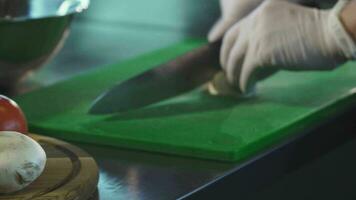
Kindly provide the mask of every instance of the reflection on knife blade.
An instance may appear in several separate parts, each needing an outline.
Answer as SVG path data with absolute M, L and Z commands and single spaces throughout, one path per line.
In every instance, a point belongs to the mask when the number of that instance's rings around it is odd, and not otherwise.
M 89 112 L 91 114 L 109 114 L 137 109 L 184 93 L 193 90 L 212 79 L 215 74 L 220 70 L 219 59 L 219 52 L 221 44 L 221 40 L 201 47 L 179 57 L 167 63 L 161 65 L 155 68 L 117 85 L 100 96 L 95 101 Z

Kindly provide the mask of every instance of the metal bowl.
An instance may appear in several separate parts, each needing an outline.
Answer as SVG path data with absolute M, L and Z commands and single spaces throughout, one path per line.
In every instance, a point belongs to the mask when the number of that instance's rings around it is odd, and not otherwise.
M 0 0 L 0 91 L 8 90 L 15 86 L 27 73 L 39 67 L 51 58 L 58 52 L 69 33 L 69 26 L 74 15 L 88 8 L 89 0 Z

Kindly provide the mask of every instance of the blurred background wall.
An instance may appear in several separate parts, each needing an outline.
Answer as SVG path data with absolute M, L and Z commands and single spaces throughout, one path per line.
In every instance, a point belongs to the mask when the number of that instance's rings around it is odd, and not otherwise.
M 75 22 L 72 24 L 71 33 L 63 49 L 55 59 L 39 72 L 33 75 L 30 79 L 35 80 L 41 84 L 50 84 L 63 79 L 94 68 L 118 62 L 161 48 L 168 46 L 188 38 L 197 37 L 205 38 L 208 31 L 219 15 L 219 7 L 218 0 L 152 0 L 148 1 L 136 0 L 108 0 L 102 1 L 96 0 L 92 0 L 89 10 L 75 18 Z

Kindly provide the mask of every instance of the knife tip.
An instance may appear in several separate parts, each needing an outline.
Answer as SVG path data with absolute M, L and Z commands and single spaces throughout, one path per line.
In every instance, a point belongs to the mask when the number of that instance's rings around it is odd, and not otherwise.
M 95 105 L 89 109 L 88 114 L 93 115 L 99 115 L 108 114 L 108 113 L 100 109 L 99 109 Z
M 129 109 L 121 107 L 116 104 L 115 105 L 117 106 L 113 107 L 107 105 L 110 105 L 110 103 L 104 100 L 107 100 L 104 98 L 98 98 L 92 105 L 89 110 L 88 113 L 88 114 L 93 115 L 106 115 L 113 114 L 117 113 L 124 112 L 128 111 Z
M 102 105 L 101 101 L 100 99 L 102 98 L 99 98 L 94 101 L 94 102 L 91 106 L 88 112 L 88 114 L 95 115 L 100 115 L 109 114 L 110 112 L 111 111 L 107 110 L 107 107 Z

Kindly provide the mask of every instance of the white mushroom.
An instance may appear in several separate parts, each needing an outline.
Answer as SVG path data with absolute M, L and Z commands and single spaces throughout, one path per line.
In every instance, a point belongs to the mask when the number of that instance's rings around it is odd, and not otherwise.
M 7 131 L 0 131 L 0 193 L 9 193 L 17 191 L 23 189 L 39 177 L 43 171 L 45 166 L 46 160 L 46 155 L 44 151 L 40 145 L 35 141 L 29 137 L 23 134 L 17 132 Z

